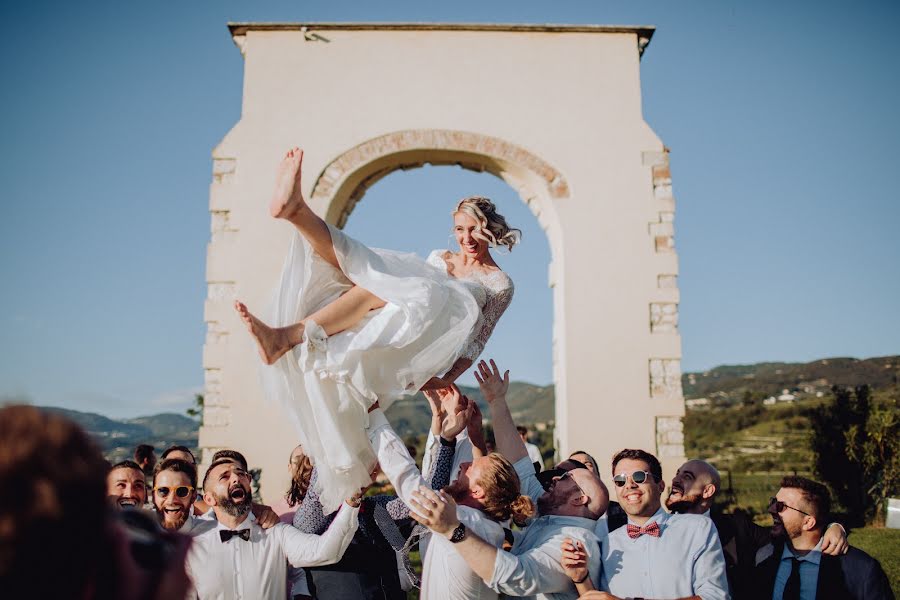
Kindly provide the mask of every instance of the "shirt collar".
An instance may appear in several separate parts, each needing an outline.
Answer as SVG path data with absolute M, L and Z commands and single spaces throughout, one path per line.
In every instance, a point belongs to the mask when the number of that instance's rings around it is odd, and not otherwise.
M 711 518 L 711 509 L 707 509 L 702 515 L 708 518 Z
M 647 520 L 642 526 L 646 526 L 653 522 L 657 522 L 660 527 L 664 526 L 670 515 L 661 506 L 656 513 Z M 628 523 L 635 525 L 637 525 L 629 515 Z
M 796 558 L 800 561 L 806 561 L 818 565 L 820 564 L 822 554 L 821 549 L 823 544 L 824 538 L 823 536 L 818 542 L 815 547 L 806 554 L 802 556 L 795 554 L 790 544 L 791 543 L 785 543 L 781 559 L 784 560 L 792 558 Z
M 250 510 L 247 517 L 235 528 L 235 531 L 239 531 L 245 529 L 249 529 L 255 524 L 256 520 L 255 516 Z M 216 529 L 219 530 L 232 530 L 221 522 L 218 522 Z

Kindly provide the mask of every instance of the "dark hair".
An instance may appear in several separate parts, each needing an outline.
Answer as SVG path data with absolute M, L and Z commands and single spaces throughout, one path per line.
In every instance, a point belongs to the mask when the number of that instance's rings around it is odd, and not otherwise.
M 600 472 L 598 463 L 594 457 L 585 451 L 579 450 L 571 453 L 568 460 L 575 460 L 571 458 L 577 454 L 582 454 L 586 456 L 588 460 L 592 465 L 594 469 L 595 474 L 599 477 Z
M 203 480 L 203 488 L 205 492 L 205 490 L 208 478 L 209 478 L 210 474 L 215 467 L 226 464 L 236 465 L 242 467 L 246 472 L 246 467 L 240 462 L 229 457 L 221 457 L 218 459 L 213 461 L 205 472 Z
M 612 470 L 614 475 L 616 466 L 623 459 L 639 460 L 647 463 L 651 474 L 657 482 L 663 481 L 662 468 L 658 459 L 653 455 L 641 449 L 624 449 L 615 454 L 612 460 Z
M 173 445 L 166 449 L 161 455 L 160 460 L 166 460 L 167 456 L 171 453 L 177 451 L 184 452 L 191 456 L 192 461 L 196 466 L 196 458 L 193 453 L 188 447 L 181 445 Z
M 517 430 L 520 435 L 527 435 L 528 431 L 528 428 L 520 425 L 516 427 Z
M 807 478 L 796 476 L 785 476 L 781 481 L 781 487 L 797 489 L 801 490 L 804 499 L 812 509 L 812 512 L 817 521 L 817 527 L 821 528 L 825 526 L 825 520 L 830 513 L 831 503 L 831 499 L 827 487 L 820 483 Z
M 106 472 L 108 473 L 121 468 L 126 468 L 136 470 L 140 472 L 143 472 L 142 468 L 138 464 L 132 460 L 127 459 L 112 465 Z
M 244 470 L 248 470 L 248 463 L 244 455 L 237 451 L 228 449 L 220 450 L 214 453 L 211 462 L 214 463 L 218 461 L 230 460 L 230 461 L 239 463 Z
M 134 455 L 135 462 L 139 462 L 144 460 L 155 459 L 155 453 L 154 455 L 155 447 L 147 444 L 140 444 L 135 448 Z
M 3 525 L 0 535 L 0 589 L 6 598 L 86 597 L 87 589 L 92 591 L 91 599 L 114 598 L 121 583 L 116 566 L 118 562 L 110 534 L 112 510 L 106 500 L 106 463 L 91 438 L 77 425 L 61 415 L 29 406 L 8 406 L 0 409 L 0 513 Z M 52 565 L 53 577 L 47 577 L 47 565 Z
M 177 459 L 173 458 L 164 460 L 158 463 L 154 471 L 154 479 L 163 471 L 168 471 L 179 472 L 187 474 L 190 480 L 192 487 L 197 488 L 197 471 L 195 466 L 188 462 L 181 459 Z

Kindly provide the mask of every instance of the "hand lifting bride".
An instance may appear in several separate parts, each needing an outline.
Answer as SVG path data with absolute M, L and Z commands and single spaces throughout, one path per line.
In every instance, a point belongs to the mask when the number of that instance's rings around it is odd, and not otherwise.
M 425 261 L 415 254 L 368 248 L 320 219 L 303 200 L 301 188 L 302 150 L 295 148 L 287 152 L 278 169 L 269 213 L 292 224 L 296 230 L 267 325 L 239 301 L 234 304 L 257 344 L 262 360 L 273 367 L 262 369 L 266 394 L 281 401 L 299 431 L 300 441 L 319 469 L 319 486 L 323 504 L 328 511 L 370 482 L 370 469 L 376 460 L 364 431 L 369 407 L 378 401 L 383 409 L 398 396 L 449 387 L 476 360 L 513 295 L 513 282 L 496 264 L 488 249 L 499 244 L 510 249 L 520 240 L 521 231 L 510 228 L 489 199 L 474 196 L 460 201 L 453 212 L 453 231 L 460 251 L 434 250 Z

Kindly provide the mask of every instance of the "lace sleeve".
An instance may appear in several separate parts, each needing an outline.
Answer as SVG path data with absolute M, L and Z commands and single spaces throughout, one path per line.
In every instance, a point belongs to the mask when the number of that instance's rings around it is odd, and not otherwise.
M 510 281 L 508 286 L 489 296 L 483 308 L 483 316 L 480 327 L 476 328 L 469 340 L 464 351 L 460 356 L 474 361 L 480 356 L 498 321 L 509 305 L 513 297 L 514 287 Z

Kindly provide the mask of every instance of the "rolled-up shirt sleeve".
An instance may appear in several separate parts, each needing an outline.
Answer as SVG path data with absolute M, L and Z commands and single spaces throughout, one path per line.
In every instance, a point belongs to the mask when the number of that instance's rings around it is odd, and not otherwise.
M 545 491 L 537 479 L 533 463 L 527 454 L 514 463 L 514 467 L 520 480 L 520 493 L 531 498 L 533 502 L 537 503 L 538 499 Z

